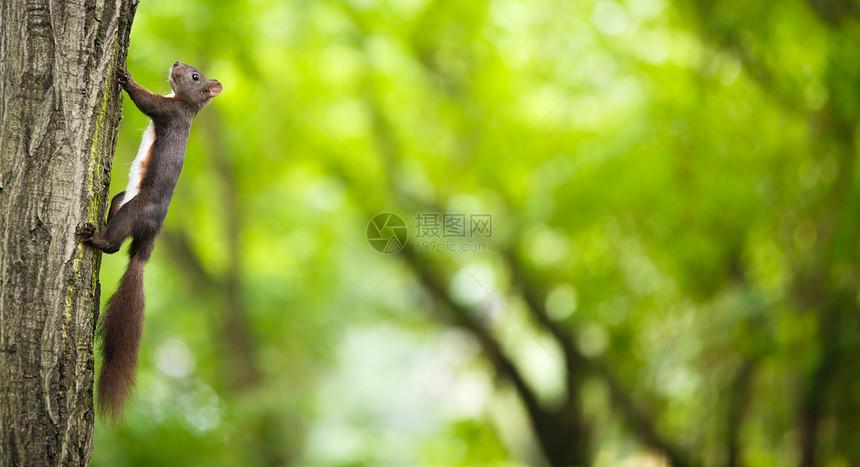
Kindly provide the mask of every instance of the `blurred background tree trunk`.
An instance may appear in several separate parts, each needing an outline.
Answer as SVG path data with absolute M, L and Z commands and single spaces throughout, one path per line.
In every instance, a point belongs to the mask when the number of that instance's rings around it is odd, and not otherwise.
M 77 2 L 8 0 L 0 4 L 0 201 L 0 465 L 87 465 L 90 459 L 94 421 L 93 398 L 93 338 L 99 307 L 99 281 L 100 254 L 80 244 L 74 233 L 78 224 L 87 221 L 103 223 L 118 126 L 121 116 L 121 89 L 114 79 L 114 67 L 126 61 L 130 28 L 138 1 Z

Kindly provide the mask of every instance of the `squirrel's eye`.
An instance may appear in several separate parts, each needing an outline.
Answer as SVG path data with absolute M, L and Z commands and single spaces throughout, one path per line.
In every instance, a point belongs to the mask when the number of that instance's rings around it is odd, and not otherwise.
M 192 79 L 196 81 L 199 80 L 199 75 L 195 73 L 196 74 L 192 74 Z

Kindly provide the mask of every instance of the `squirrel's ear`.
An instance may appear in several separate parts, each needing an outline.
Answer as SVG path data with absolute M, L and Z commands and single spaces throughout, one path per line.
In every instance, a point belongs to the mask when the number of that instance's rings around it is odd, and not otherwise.
M 209 85 L 207 91 L 205 91 L 209 98 L 214 97 L 220 94 L 222 90 L 222 86 L 220 82 L 214 79 L 209 79 Z

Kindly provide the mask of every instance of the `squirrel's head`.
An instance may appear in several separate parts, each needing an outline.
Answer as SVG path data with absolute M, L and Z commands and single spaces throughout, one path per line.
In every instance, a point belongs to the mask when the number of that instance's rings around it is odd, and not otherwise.
M 181 95 L 201 105 L 205 104 L 210 99 L 218 95 L 222 91 L 222 87 L 221 83 L 214 79 L 207 79 L 201 71 L 193 66 L 176 61 L 170 69 L 170 75 L 169 79 L 171 87 L 176 95 Z

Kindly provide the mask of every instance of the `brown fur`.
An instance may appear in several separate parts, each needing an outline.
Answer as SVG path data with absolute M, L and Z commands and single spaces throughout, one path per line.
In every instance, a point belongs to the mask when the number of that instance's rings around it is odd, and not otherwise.
M 115 293 L 110 299 L 100 322 L 99 333 L 102 343 L 103 362 L 98 383 L 98 406 L 99 414 L 102 418 L 115 422 L 121 418 L 124 405 L 131 395 L 134 384 L 138 358 L 138 352 L 142 331 L 145 302 L 143 284 L 143 273 L 145 261 L 133 255 Z
M 124 191 L 118 194 L 112 199 L 110 208 L 108 213 L 107 222 L 109 222 L 118 209 L 121 207 L 121 203 L 124 197 L 126 192 Z
M 141 176 L 137 188 L 139 191 L 142 186 L 143 182 L 146 177 L 147 172 L 149 164 L 151 158 L 152 148 L 155 143 L 157 136 L 154 140 L 152 145 L 147 152 L 146 156 L 141 162 Z

